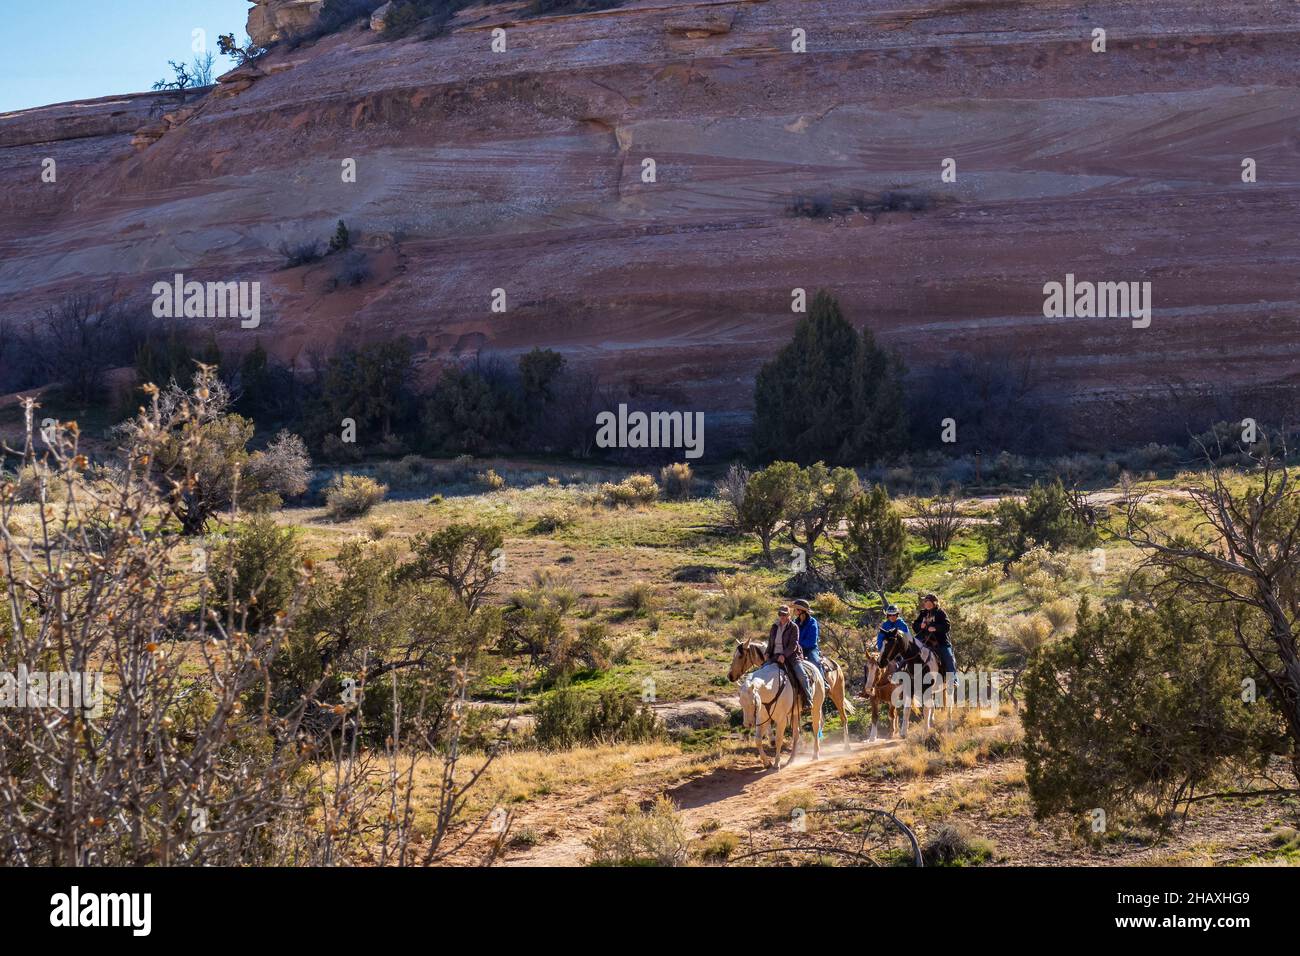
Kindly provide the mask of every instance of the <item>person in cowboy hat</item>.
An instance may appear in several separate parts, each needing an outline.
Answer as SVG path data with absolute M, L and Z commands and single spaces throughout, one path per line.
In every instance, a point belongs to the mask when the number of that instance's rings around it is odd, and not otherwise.
M 876 636 L 877 652 L 882 651 L 887 640 L 891 637 L 899 634 L 910 636 L 911 632 L 905 620 L 901 619 L 901 612 L 896 605 L 890 604 L 885 609 L 885 619 L 880 625 Z
M 782 604 L 778 609 L 778 619 L 770 629 L 767 647 L 767 660 L 774 660 L 789 673 L 803 694 L 806 703 L 811 704 L 813 697 L 808 674 L 799 663 L 802 657 L 799 641 L 799 629 L 791 619 L 789 606 Z
M 825 667 L 820 653 L 819 640 L 820 635 L 819 624 L 816 618 L 811 615 L 811 609 L 808 601 L 804 599 L 798 599 L 793 602 L 794 619 L 799 631 L 799 640 L 802 656 L 816 665 L 825 677 Z
M 913 626 L 917 636 L 941 659 L 944 675 L 951 675 L 956 673 L 953 650 L 949 634 L 950 626 L 946 613 L 940 608 L 937 596 L 932 593 L 924 595 L 920 612 Z

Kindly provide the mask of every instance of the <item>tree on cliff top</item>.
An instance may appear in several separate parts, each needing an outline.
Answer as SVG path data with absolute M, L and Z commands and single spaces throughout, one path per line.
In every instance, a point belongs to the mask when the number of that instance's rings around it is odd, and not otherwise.
M 797 323 L 792 341 L 759 371 L 755 384 L 754 450 L 762 459 L 789 458 L 805 464 L 820 460 L 836 463 L 858 464 L 904 446 L 907 432 L 902 390 L 902 361 L 881 349 L 867 328 L 859 335 L 845 319 L 836 300 L 823 290 L 816 295 L 809 314 Z

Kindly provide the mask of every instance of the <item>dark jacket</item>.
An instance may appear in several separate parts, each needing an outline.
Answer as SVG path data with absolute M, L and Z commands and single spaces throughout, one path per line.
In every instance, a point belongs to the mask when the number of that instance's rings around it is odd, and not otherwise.
M 792 621 L 788 621 L 783 628 L 779 620 L 770 629 L 767 647 L 768 660 L 776 661 L 778 655 L 784 655 L 788 663 L 801 657 L 799 641 L 799 629 Z
M 936 608 L 932 611 L 923 609 L 913 625 L 914 634 L 929 646 L 936 648 L 951 644 L 949 633 L 950 625 L 945 612 L 940 608 Z M 937 629 L 933 633 L 927 629 L 932 625 Z

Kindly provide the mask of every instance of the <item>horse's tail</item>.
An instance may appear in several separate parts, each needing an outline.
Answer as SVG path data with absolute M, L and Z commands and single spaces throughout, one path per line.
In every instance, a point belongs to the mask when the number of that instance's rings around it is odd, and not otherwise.
M 847 681 L 847 674 L 843 665 L 838 661 L 830 658 L 826 658 L 838 681 L 842 709 L 845 716 L 852 715 L 855 709 L 850 697 Z M 827 684 L 828 695 L 831 689 L 829 678 Z

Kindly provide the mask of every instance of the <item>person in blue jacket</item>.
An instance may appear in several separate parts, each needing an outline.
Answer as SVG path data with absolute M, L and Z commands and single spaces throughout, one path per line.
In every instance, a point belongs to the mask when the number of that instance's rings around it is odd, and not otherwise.
M 793 602 L 795 614 L 795 622 L 799 631 L 799 642 L 803 657 L 815 663 L 825 678 L 825 669 L 820 651 L 819 642 L 820 633 L 818 620 L 811 615 L 811 609 L 807 600 L 798 599 Z
M 877 651 L 882 652 L 887 639 L 897 633 L 910 636 L 911 632 L 905 620 L 901 619 L 901 613 L 897 605 L 889 604 L 885 610 L 885 619 L 880 625 L 876 637 Z

